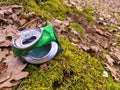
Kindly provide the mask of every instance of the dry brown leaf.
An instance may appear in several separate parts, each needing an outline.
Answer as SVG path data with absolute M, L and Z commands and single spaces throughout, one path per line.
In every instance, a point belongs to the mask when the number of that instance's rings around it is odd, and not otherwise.
M 48 68 L 47 63 L 45 63 L 40 65 L 41 69 L 45 70 L 46 72 Z
M 81 41 L 79 39 L 75 38 L 71 38 L 70 40 L 74 43 L 79 43 Z
M 3 51 L 1 51 L 0 54 L 0 60 L 1 62 L 3 57 L 4 59 L 6 55 L 9 54 L 9 51 L 7 50 Z
M 5 36 L 1 31 L 0 34 L 0 43 L 4 42 L 6 39 L 5 40 Z
M 2 15 L 3 14 L 4 16 L 4 14 L 9 15 L 13 13 L 12 9 L 9 7 L 2 7 L 0 11 Z
M 27 24 L 26 28 L 36 28 L 37 24 L 38 23 L 32 23 L 28 25 Z
M 8 72 L 10 76 L 9 78 L 4 75 L 5 74 L 4 72 L 2 77 L 5 79 L 3 80 L 7 80 L 2 83 L 0 83 L 0 89 L 6 87 L 11 87 L 19 83 L 20 81 L 19 80 L 28 76 L 28 72 L 22 71 L 26 66 L 28 64 L 24 64 L 19 58 L 16 58 L 12 55 L 11 55 L 7 57 L 6 60 L 3 61 L 6 62 L 7 66 L 8 65 L 7 71 L 6 69 L 7 74 Z M 12 82 L 13 81 L 15 82 Z
M 29 26 L 34 22 L 38 20 L 41 20 L 39 19 L 41 18 L 37 17 L 35 18 L 30 21 L 26 23 L 22 26 L 17 29 L 21 29 L 26 27 Z M 29 28 L 30 27 L 28 27 L 28 28 Z
M 69 31 L 75 35 L 79 35 L 79 33 L 75 30 L 73 30 Z
M 10 88 L 3 88 L 0 90 L 13 90 Z
M 6 36 L 12 36 L 18 32 L 17 29 L 18 28 L 14 25 L 9 25 L 4 27 L 5 29 L 4 30 L 4 34 L 6 34 Z
M 107 54 L 103 54 L 104 56 L 107 60 L 110 65 L 113 66 L 114 60 L 110 57 L 111 56 Z
M 28 21 L 33 19 L 37 17 L 36 16 L 35 12 L 31 12 L 25 15 L 25 19 L 28 20 Z
M 4 17 L 4 13 L 1 9 L 0 12 L 0 17 Z
M 15 21 L 17 23 L 20 21 L 15 13 L 14 12 L 11 16 L 14 22 Z
M 20 19 L 20 22 L 21 26 L 25 24 L 27 21 L 26 19 Z
M 6 72 L 1 74 L 0 75 L 0 83 L 2 83 L 9 79 L 11 75 L 10 73 Z
M 4 42 L 0 44 L 0 48 L 4 47 L 8 47 L 12 45 L 11 41 L 7 40 L 4 41 Z
M 120 52 L 115 52 L 114 54 L 120 61 Z
M 94 46 L 90 46 L 90 49 L 95 52 L 101 51 L 99 47 L 100 46 L 92 45 Z
M 0 61 L 0 75 L 6 71 L 7 67 L 6 63 L 5 63 L 2 61 L 4 60 Z
M 54 26 L 55 27 L 59 27 L 59 29 L 62 24 L 62 21 L 56 19 L 51 21 Z
M 107 69 L 109 70 L 116 81 L 120 82 L 120 70 L 119 69 L 114 67 L 115 66 L 110 66 L 109 64 L 105 63 Z
M 20 15 L 23 11 L 23 7 L 18 5 L 14 5 L 13 4 L 12 9 L 16 15 Z
M 91 48 L 90 47 L 83 44 L 80 44 L 80 47 L 85 51 L 87 51 Z

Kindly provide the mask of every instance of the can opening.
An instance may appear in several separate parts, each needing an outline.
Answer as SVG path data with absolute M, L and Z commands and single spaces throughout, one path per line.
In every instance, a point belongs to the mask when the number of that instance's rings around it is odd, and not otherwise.
M 51 43 L 44 46 L 36 48 L 30 51 L 29 53 L 32 57 L 37 58 L 42 58 L 48 54 L 51 48 L 51 44 Z
M 31 36 L 31 37 L 24 40 L 23 40 L 22 44 L 25 44 L 23 45 L 28 44 L 34 41 L 35 39 L 36 41 L 36 37 L 35 36 Z

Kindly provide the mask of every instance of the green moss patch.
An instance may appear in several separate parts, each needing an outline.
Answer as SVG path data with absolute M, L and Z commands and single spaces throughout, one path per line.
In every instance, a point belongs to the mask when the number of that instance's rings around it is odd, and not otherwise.
M 105 30 L 115 30 L 116 28 L 115 24 L 114 26 L 109 25 L 105 25 L 103 26 Z
M 120 88 L 119 84 L 114 82 L 110 76 L 109 74 L 109 78 L 106 78 L 102 76 L 103 71 L 105 70 L 102 65 L 101 62 L 94 58 L 93 58 L 86 53 L 81 51 L 77 48 L 72 45 L 71 44 L 71 43 L 63 38 L 61 38 L 60 41 L 64 49 L 65 50 L 49 62 L 48 69 L 47 71 L 43 71 L 39 66 L 29 64 L 27 68 L 26 69 L 30 74 L 27 78 L 22 81 L 17 90 L 117 90 L 117 89 L 119 90 Z
M 66 18 L 68 14 L 77 13 L 81 14 L 81 12 L 74 7 L 69 7 L 65 4 L 64 3 L 62 0 L 34 0 L 24 1 L 24 2 L 21 0 L 17 0 L 16 2 L 12 0 L 9 0 L 9 2 L 7 2 L 4 0 L 2 0 L 4 6 L 5 5 L 11 5 L 15 4 L 24 6 L 25 10 L 25 12 L 30 12 L 32 11 L 41 16 L 44 17 L 45 20 L 52 20 L 50 19 L 56 18 L 60 20 L 62 20 L 66 19 Z
M 92 7 L 88 6 L 87 5 L 84 9 L 83 14 L 86 18 L 90 24 L 94 24 L 96 21 L 96 19 L 94 17 L 94 9 Z
M 68 27 L 79 32 L 81 37 L 84 38 L 85 32 L 84 28 L 79 24 L 77 23 L 70 23 L 70 25 Z

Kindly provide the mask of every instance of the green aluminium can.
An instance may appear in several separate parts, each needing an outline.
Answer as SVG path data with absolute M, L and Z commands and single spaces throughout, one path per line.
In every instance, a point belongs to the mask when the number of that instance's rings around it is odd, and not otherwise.
M 59 41 L 58 42 L 58 38 L 56 34 L 52 25 L 53 24 L 50 24 L 44 27 L 32 29 L 23 30 L 17 34 L 12 38 L 12 50 L 15 56 L 19 56 L 23 58 L 28 62 L 34 64 L 38 64 L 43 63 L 48 61 L 54 57 L 60 52 L 62 51 L 62 48 Z

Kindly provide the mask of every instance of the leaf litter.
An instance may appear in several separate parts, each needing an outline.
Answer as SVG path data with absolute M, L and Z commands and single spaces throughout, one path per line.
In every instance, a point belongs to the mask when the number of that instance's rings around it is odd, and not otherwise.
M 11 40 L 12 38 L 15 34 L 24 29 L 31 28 L 35 28 L 40 26 L 44 26 L 46 23 L 39 17 L 34 14 L 36 13 L 29 13 L 27 14 L 23 12 L 23 8 L 22 6 L 14 5 L 13 6 L 1 7 L 0 10 L 0 26 L 1 24 L 0 31 L 0 52 L 1 50 L 0 55 L 0 89 L 3 90 L 9 90 L 10 88 L 19 84 L 21 80 L 22 79 L 28 76 L 29 73 L 25 71 L 23 71 L 24 69 L 27 65 L 27 63 L 23 62 L 24 61 L 20 59 L 22 58 L 18 58 L 13 55 L 13 53 L 11 53 L 11 45 L 12 47 Z M 25 17 L 20 17 L 21 13 L 24 13 L 25 15 Z M 47 66 L 46 67 L 47 69 Z
M 11 89 L 9 88 L 18 85 L 23 78 L 27 77 L 29 73 L 25 71 L 23 71 L 24 69 L 27 65 L 27 63 L 22 62 L 21 58 L 16 58 L 11 51 L 11 40 L 12 36 L 16 34 L 19 31 L 30 28 L 35 28 L 47 25 L 48 23 L 52 23 L 53 24 L 57 34 L 60 35 L 61 35 L 68 39 L 72 44 L 76 46 L 80 49 L 99 59 L 101 59 L 99 53 L 101 53 L 106 59 L 107 60 L 102 63 L 105 65 L 106 65 L 107 70 L 110 71 L 115 80 L 120 82 L 120 68 L 116 66 L 119 65 L 120 61 L 120 49 L 115 47 L 116 46 L 112 45 L 112 42 L 114 35 L 102 29 L 98 24 L 92 25 L 89 24 L 85 17 L 80 15 L 74 14 L 69 15 L 66 19 L 67 20 L 61 21 L 56 19 L 52 19 L 54 20 L 48 22 L 44 21 L 41 17 L 37 16 L 34 12 L 26 14 L 22 6 L 14 5 L 13 6 L 1 7 L 0 10 L 0 26 L 1 24 L 0 31 L 0 37 L 1 35 L 0 42 L 0 67 L 0 89 Z M 82 25 L 85 30 L 85 37 L 83 38 L 81 37 L 79 32 L 71 28 L 70 27 L 67 31 L 66 28 L 73 22 L 75 22 L 81 25 Z M 40 66 L 42 69 L 46 71 L 47 69 L 47 64 L 44 64 Z M 110 52 L 106 54 L 106 50 L 111 48 Z M 21 14 L 24 14 L 22 17 Z M 116 60 L 117 58 L 117 62 Z
M 58 33 L 62 35 L 69 40 L 72 44 L 76 46 L 80 49 L 90 54 L 90 55 L 95 57 L 103 63 L 103 65 L 105 65 L 107 70 L 111 72 L 111 74 L 116 81 L 120 82 L 120 70 L 119 66 L 120 62 L 120 47 L 116 45 L 113 45 L 114 40 L 118 39 L 116 38 L 114 34 L 109 32 L 109 31 L 104 30 L 102 26 L 98 24 L 100 23 L 99 22 L 94 24 L 94 25 L 89 24 L 89 23 L 84 16 L 75 14 L 73 14 L 68 17 L 69 18 L 71 19 L 63 21 L 56 20 L 55 19 L 53 23 L 55 27 L 55 30 L 59 31 Z M 68 27 L 71 22 L 75 22 L 79 24 L 80 26 L 81 24 L 83 28 L 84 26 L 85 32 L 85 37 L 83 38 L 80 37 L 80 33 L 79 32 L 74 30 L 71 28 L 70 27 L 68 31 L 64 30 L 67 28 L 65 27 Z M 76 40 L 76 35 L 77 37 L 77 39 Z M 78 39 L 79 39 L 79 41 L 77 40 Z M 69 24 L 66 24 L 67 23 Z M 70 39 L 71 38 L 73 39 Z

